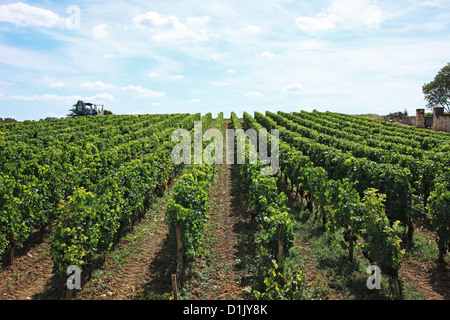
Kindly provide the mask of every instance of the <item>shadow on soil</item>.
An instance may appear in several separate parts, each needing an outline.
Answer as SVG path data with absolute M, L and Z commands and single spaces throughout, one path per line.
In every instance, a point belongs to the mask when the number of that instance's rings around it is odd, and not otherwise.
M 152 262 L 149 266 L 149 271 L 152 279 L 143 286 L 144 295 L 145 299 L 152 299 L 161 300 L 163 295 L 172 294 L 172 286 L 171 275 L 177 273 L 177 249 L 175 243 L 175 238 L 170 232 L 166 237 L 164 241 Z M 139 299 L 139 295 L 135 298 Z
M 240 239 L 236 247 L 237 251 L 235 255 L 235 259 L 240 259 L 241 263 L 237 267 L 243 268 L 247 268 L 254 260 L 256 250 L 255 239 L 255 234 L 257 229 L 256 222 L 252 220 L 250 211 L 249 213 L 244 205 L 244 195 L 242 192 L 243 188 L 239 180 L 236 166 L 231 166 L 231 186 L 232 216 L 239 217 L 238 222 L 234 225 L 233 230 L 235 233 L 240 235 Z M 241 278 L 241 287 L 251 286 L 251 275 Z
M 450 272 L 448 264 L 444 263 L 437 263 L 435 267 L 430 270 L 431 275 L 430 276 L 431 284 L 434 290 L 443 296 L 445 300 L 450 300 Z

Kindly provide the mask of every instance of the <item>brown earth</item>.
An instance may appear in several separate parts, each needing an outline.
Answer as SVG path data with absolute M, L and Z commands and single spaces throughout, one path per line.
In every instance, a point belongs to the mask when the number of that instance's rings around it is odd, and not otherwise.
M 18 250 L 16 259 L 13 266 L 10 265 L 0 270 L 0 300 L 27 300 L 37 298 L 41 293 L 45 291 L 47 284 L 51 282 L 52 276 L 52 269 L 53 263 L 49 254 L 49 246 L 45 240 L 41 243 L 36 245 L 34 244 L 38 237 L 34 234 L 31 241 L 22 248 Z
M 240 240 L 240 234 L 248 233 L 251 226 L 250 215 L 243 211 L 239 200 L 237 186 L 233 181 L 231 165 L 217 165 L 217 176 L 210 195 L 210 219 L 205 235 L 205 241 L 204 246 L 207 251 L 205 255 L 196 259 L 190 268 L 188 276 L 185 280 L 192 295 L 191 299 L 222 300 L 239 300 L 252 298 L 244 289 L 247 284 L 246 280 L 251 276 L 248 270 L 243 269 L 240 265 L 240 259 L 246 250 L 251 250 L 252 244 Z
M 400 279 L 417 287 L 424 295 L 427 300 L 450 300 L 450 271 L 447 264 L 441 264 L 435 261 L 431 261 L 420 266 L 417 262 L 414 262 L 409 259 L 405 259 L 402 263 L 402 265 L 399 271 L 399 275 Z

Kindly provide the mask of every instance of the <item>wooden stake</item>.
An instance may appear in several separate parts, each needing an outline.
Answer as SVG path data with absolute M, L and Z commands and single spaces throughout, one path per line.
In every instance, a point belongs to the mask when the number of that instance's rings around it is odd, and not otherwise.
M 66 290 L 66 300 L 71 300 L 72 298 L 72 293 L 74 291 L 68 288 Z
M 178 300 L 177 283 L 177 278 L 176 274 L 172 274 L 171 276 L 172 282 L 173 292 L 174 300 Z
M 402 298 L 401 291 L 400 293 L 399 281 L 397 277 L 395 277 L 394 279 L 393 277 L 393 282 L 396 298 L 397 300 L 401 300 Z
M 182 250 L 183 245 L 181 239 L 181 227 L 178 223 L 175 227 L 176 231 L 177 242 L 178 256 L 178 262 L 180 267 L 180 271 L 182 270 L 183 266 L 183 248 Z
M 278 232 L 278 262 L 280 262 L 282 258 L 283 254 L 283 242 L 281 238 L 281 232 Z
M 14 242 L 11 246 L 10 251 L 10 263 L 12 267 L 14 266 L 15 262 L 15 251 L 16 247 Z

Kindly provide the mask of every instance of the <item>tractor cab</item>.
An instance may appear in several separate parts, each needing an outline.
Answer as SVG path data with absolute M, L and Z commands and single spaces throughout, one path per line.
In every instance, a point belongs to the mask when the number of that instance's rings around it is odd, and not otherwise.
M 84 101 L 80 100 L 74 105 L 73 104 L 72 114 L 75 116 L 88 116 L 103 115 L 104 110 L 102 104 L 102 109 L 100 110 L 97 105 L 90 103 L 85 103 Z

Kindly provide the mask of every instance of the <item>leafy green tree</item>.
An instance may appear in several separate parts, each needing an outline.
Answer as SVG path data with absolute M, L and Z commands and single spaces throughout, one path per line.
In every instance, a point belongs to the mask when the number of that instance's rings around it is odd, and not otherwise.
M 432 82 L 423 85 L 422 90 L 428 103 L 427 106 L 430 110 L 441 105 L 448 112 L 450 112 L 450 63 L 449 63 L 440 70 Z

